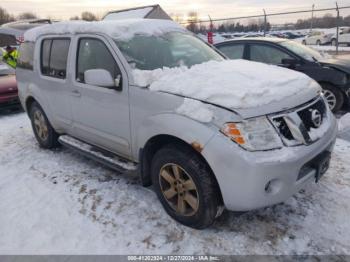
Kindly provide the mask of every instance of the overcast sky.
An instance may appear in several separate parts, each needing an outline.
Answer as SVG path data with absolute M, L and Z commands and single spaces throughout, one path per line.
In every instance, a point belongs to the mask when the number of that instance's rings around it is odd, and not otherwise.
M 208 14 L 213 18 L 220 18 L 231 17 L 261 13 L 264 7 L 268 13 L 290 11 L 307 9 L 311 9 L 312 4 L 315 3 L 315 8 L 325 8 L 335 6 L 335 0 L 214 0 L 199 0 L 195 1 L 181 0 L 160 0 L 156 1 L 128 0 L 1 0 L 0 6 L 6 9 L 11 13 L 16 15 L 22 12 L 33 12 L 43 18 L 49 17 L 59 19 L 67 19 L 72 16 L 80 14 L 83 11 L 89 11 L 102 16 L 106 11 L 159 3 L 169 14 L 186 14 L 190 11 L 197 11 L 201 17 L 206 18 Z M 339 6 L 350 6 L 350 0 L 338 0 Z M 350 9 L 342 11 L 342 15 L 350 15 Z M 288 17 L 289 20 L 305 16 L 305 15 L 291 16 Z

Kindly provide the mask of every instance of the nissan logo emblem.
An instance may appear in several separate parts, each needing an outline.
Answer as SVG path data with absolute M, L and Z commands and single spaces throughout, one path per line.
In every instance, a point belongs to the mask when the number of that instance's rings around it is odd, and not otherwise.
M 319 110 L 315 109 L 311 111 L 311 120 L 315 127 L 317 128 L 321 126 L 322 122 L 322 116 Z

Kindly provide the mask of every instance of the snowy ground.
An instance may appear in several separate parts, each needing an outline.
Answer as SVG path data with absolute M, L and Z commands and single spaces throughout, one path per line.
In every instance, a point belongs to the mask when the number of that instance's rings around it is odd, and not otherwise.
M 217 254 L 350 254 L 350 143 L 341 140 L 337 142 L 331 169 L 318 185 L 313 184 L 285 203 L 276 206 L 242 214 L 227 212 L 209 229 L 198 231 L 187 228 L 176 223 L 166 215 L 153 192 L 140 186 L 135 175 L 119 175 L 66 149 L 47 151 L 38 147 L 33 136 L 27 116 L 23 113 L 0 117 L 0 254 L 142 254 L 202 254 L 206 253 Z

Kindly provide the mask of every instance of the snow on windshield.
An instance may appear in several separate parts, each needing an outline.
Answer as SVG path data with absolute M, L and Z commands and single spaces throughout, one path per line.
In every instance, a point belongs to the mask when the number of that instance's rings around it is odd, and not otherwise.
M 268 104 L 274 102 L 280 101 L 287 97 L 306 92 L 314 91 L 315 93 L 320 90 L 320 86 L 313 80 L 304 74 L 280 67 L 242 60 L 227 60 L 219 62 L 217 61 L 212 61 L 196 65 L 190 68 L 184 67 L 158 69 L 149 71 L 134 69 L 133 74 L 135 84 L 141 86 L 148 86 L 151 91 L 162 91 L 173 93 L 200 100 L 209 102 L 229 108 L 249 108 Z
M 169 20 L 147 19 L 124 19 L 126 20 L 106 21 L 93 22 L 77 21 L 63 22 L 37 27 L 27 31 L 24 35 L 25 41 L 35 41 L 39 36 L 49 34 L 65 34 L 88 33 L 104 33 L 116 39 L 123 40 L 128 40 L 132 38 L 136 35 L 161 35 L 170 32 L 183 32 L 187 31 L 185 28 L 174 22 Z

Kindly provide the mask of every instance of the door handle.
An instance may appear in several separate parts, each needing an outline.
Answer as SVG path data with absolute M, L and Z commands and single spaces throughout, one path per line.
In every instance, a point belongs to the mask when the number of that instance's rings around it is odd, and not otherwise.
M 72 95 L 77 97 L 81 97 L 81 93 L 77 90 L 73 90 L 72 93 Z

